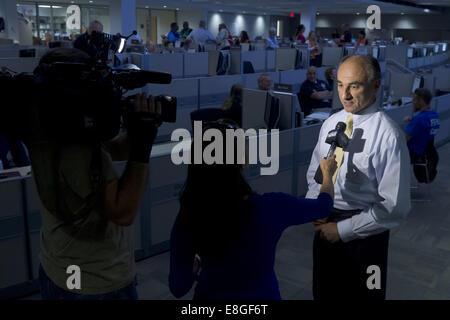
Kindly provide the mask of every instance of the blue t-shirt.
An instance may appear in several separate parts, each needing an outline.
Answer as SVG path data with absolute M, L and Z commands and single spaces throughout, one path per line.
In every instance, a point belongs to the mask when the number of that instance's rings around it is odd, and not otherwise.
M 440 127 L 440 123 L 439 116 L 435 111 L 431 110 L 425 110 L 414 116 L 407 126 L 405 131 L 411 138 L 408 142 L 409 149 L 418 155 L 423 155 L 427 146 L 429 142 L 437 133 Z
M 196 294 L 205 299 L 218 300 L 233 299 L 277 300 L 281 299 L 278 283 L 274 269 L 275 256 L 277 244 L 284 230 L 290 226 L 311 222 L 329 216 L 333 207 L 333 201 L 330 195 L 322 193 L 315 199 L 298 198 L 284 193 L 269 193 L 262 195 L 251 195 L 246 202 L 246 207 L 251 215 L 250 222 L 239 245 L 232 250 L 232 255 L 225 261 L 221 262 L 203 259 L 201 265 L 201 271 L 196 289 Z M 170 248 L 170 263 L 169 286 L 172 293 L 177 297 L 182 297 L 192 288 L 195 278 L 192 272 L 194 257 L 196 253 L 193 247 L 191 234 L 177 217 L 171 233 Z M 231 230 L 229 236 L 233 236 Z
M 180 38 L 180 34 L 176 31 L 172 31 L 172 30 L 168 33 L 167 37 L 169 41 L 174 42 L 178 41 Z

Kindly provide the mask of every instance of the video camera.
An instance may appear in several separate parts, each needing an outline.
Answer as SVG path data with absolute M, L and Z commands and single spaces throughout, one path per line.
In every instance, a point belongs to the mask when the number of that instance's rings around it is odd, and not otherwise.
M 126 124 L 126 116 L 133 106 L 133 97 L 124 97 L 127 91 L 143 87 L 149 83 L 170 84 L 172 78 L 169 73 L 135 70 L 139 68 L 118 69 L 110 67 L 105 59 L 105 52 L 123 50 L 127 38 L 97 33 L 95 40 L 96 56 L 88 58 L 76 50 L 68 48 L 57 48 L 44 55 L 33 74 L 25 73 L 16 74 L 7 68 L 0 69 L 0 94 L 3 99 L 0 120 L 0 134 L 25 141 L 40 137 L 47 140 L 61 142 L 83 142 L 96 140 L 105 141 L 115 137 L 119 132 L 122 119 Z M 161 95 L 154 98 L 154 103 L 161 107 L 161 116 L 155 115 L 157 121 L 175 122 L 177 98 L 166 95 Z M 74 53 L 79 58 L 74 58 Z

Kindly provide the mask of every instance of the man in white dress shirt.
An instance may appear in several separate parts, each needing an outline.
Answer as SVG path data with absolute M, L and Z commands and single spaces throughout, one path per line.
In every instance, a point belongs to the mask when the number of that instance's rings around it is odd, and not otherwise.
M 196 29 L 191 32 L 186 39 L 189 40 L 189 39 L 193 39 L 197 45 L 204 45 L 208 42 L 215 43 L 215 38 L 212 34 L 211 32 L 206 29 L 206 22 L 202 19 L 199 23 L 199 28 Z
M 319 195 L 320 181 L 315 180 L 315 174 L 321 159 L 327 155 L 330 145 L 325 143 L 326 135 L 336 127 L 337 122 L 345 122 L 347 126 L 345 133 L 351 140 L 344 150 L 337 148 L 335 152 L 339 166 L 334 178 L 335 184 L 334 210 L 329 218 L 315 222 L 315 234 L 313 250 L 314 265 L 313 272 L 313 294 L 315 300 L 344 299 L 385 299 L 389 234 L 389 229 L 397 226 L 410 210 L 410 169 L 408 149 L 404 135 L 398 126 L 382 111 L 377 109 L 376 96 L 381 84 L 381 74 L 378 61 L 370 56 L 356 55 L 345 57 L 341 62 L 337 75 L 337 87 L 344 110 L 334 114 L 323 123 L 318 142 L 314 150 L 307 174 L 308 186 L 307 198 L 315 198 Z

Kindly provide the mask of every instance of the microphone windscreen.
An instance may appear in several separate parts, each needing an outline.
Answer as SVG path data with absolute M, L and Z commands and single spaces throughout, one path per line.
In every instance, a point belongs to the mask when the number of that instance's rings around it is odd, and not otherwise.
M 335 129 L 338 131 L 345 131 L 346 127 L 346 124 L 343 122 L 338 122 Z

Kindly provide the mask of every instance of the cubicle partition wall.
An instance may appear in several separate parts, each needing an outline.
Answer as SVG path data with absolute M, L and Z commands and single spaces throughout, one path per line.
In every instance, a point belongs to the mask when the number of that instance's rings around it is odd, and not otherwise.
M 191 129 L 190 118 L 190 113 L 198 109 L 199 105 L 199 86 L 200 80 L 196 77 L 191 79 L 174 79 L 171 84 L 167 85 L 155 84 L 149 84 L 144 89 L 145 92 L 154 96 L 162 94 L 174 95 L 177 99 L 177 119 L 175 123 L 163 123 L 159 129 L 158 133 L 157 142 L 167 141 L 170 140 L 171 133 L 178 128 L 185 128 L 189 130 Z M 207 79 L 213 79 L 212 77 Z
M 297 50 L 298 49 L 286 48 L 279 48 L 275 49 L 275 70 L 278 71 L 291 70 L 295 69 L 296 64 Z
M 280 74 L 280 83 L 283 84 L 287 84 L 292 85 L 292 93 L 298 93 L 300 89 L 301 84 L 306 80 L 306 70 L 304 69 L 299 69 L 297 70 L 293 70 L 281 71 Z
M 323 47 L 322 50 L 322 65 L 325 66 L 337 66 L 342 58 L 343 56 L 343 48 L 341 47 Z
M 225 76 L 206 78 L 199 78 L 199 104 L 200 108 L 217 108 L 221 107 L 222 103 L 229 97 L 231 87 L 236 83 L 243 83 L 242 75 L 223 75 Z
M 208 76 L 208 52 L 200 52 L 198 53 L 186 53 L 184 56 L 184 69 L 183 74 L 185 78 L 191 77 Z
M 184 66 L 183 67 L 184 59 L 184 54 L 180 53 L 164 54 L 144 54 L 142 58 L 142 66 L 143 70 L 148 70 L 171 73 L 173 78 L 182 78 L 183 74 Z
M 245 51 L 241 52 L 241 62 L 247 61 L 252 63 L 253 68 L 256 73 L 260 72 L 264 72 L 267 70 L 266 53 L 268 51 Z
M 33 72 L 34 70 L 37 66 L 39 62 L 40 58 L 0 58 L 0 68 L 5 67 L 18 73 L 27 72 Z
M 264 73 L 245 74 L 242 76 L 245 87 L 251 89 L 257 89 L 258 87 L 258 78 L 261 74 L 265 73 L 269 75 L 273 83 L 272 84 L 272 88 L 275 83 L 279 83 L 280 81 L 280 76 L 281 72 L 262 72 Z
M 440 129 L 437 134 L 435 138 L 435 145 L 439 146 L 449 141 L 450 137 L 450 94 L 446 94 L 438 97 L 434 97 L 436 109 L 439 114 L 440 118 Z M 445 159 L 441 159 L 441 161 L 446 161 Z
M 432 73 L 435 78 L 435 90 L 439 89 L 445 91 L 450 91 L 450 68 L 442 67 L 432 68 Z

